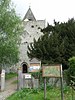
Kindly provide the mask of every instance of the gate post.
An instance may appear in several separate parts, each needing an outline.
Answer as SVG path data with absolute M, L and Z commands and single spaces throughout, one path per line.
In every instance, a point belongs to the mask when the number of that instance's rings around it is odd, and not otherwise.
M 6 70 L 2 69 L 1 78 L 1 91 L 4 91 L 5 87 L 5 71 Z

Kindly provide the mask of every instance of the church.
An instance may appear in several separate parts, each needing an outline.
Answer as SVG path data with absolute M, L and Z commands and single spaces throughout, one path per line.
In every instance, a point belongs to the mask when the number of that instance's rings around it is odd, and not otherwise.
M 41 35 L 43 35 L 43 33 L 41 31 L 41 29 L 45 28 L 45 20 L 36 20 L 36 19 L 30 7 L 29 8 L 23 19 L 24 31 L 22 35 L 21 36 L 21 43 L 19 49 L 20 53 L 19 57 L 20 59 L 19 63 L 18 63 L 20 67 L 23 66 L 21 67 L 27 66 L 25 68 L 29 66 L 29 59 L 27 55 L 27 47 L 30 43 L 34 43 L 33 42 L 34 37 L 37 41 L 38 39 Z

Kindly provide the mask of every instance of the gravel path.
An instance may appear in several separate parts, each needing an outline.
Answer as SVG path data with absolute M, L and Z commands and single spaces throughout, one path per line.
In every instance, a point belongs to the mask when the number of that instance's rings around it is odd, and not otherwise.
M 14 93 L 17 89 L 17 84 L 16 83 L 12 83 L 16 80 L 17 80 L 17 77 L 16 77 L 14 78 L 13 78 L 9 80 L 6 81 L 5 86 L 5 90 L 2 92 L 0 92 L 0 100 L 4 100 L 9 96 Z

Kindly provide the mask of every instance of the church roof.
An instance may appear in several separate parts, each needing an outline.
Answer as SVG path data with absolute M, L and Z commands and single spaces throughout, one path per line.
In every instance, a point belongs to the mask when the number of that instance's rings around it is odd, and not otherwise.
M 36 58 L 34 58 L 30 60 L 30 63 L 41 63 L 41 61 Z
M 27 15 L 25 15 L 23 20 L 27 20 L 26 19 L 30 21 L 36 21 L 36 20 L 30 7 L 29 8 L 26 14 Z

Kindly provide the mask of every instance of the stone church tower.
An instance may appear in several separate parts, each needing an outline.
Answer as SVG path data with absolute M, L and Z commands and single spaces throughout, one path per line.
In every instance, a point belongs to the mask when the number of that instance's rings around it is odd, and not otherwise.
M 43 35 L 43 33 L 41 31 L 41 29 L 45 28 L 45 20 L 36 20 L 36 19 L 30 7 L 29 8 L 25 16 L 24 17 L 23 22 L 24 28 L 24 32 L 21 37 L 22 41 L 21 40 L 20 51 L 20 60 L 19 65 L 23 66 L 24 65 L 26 64 L 29 65 L 29 59 L 27 55 L 27 47 L 30 43 L 34 43 L 33 42 L 34 37 L 37 41 L 38 39 L 41 35 Z

